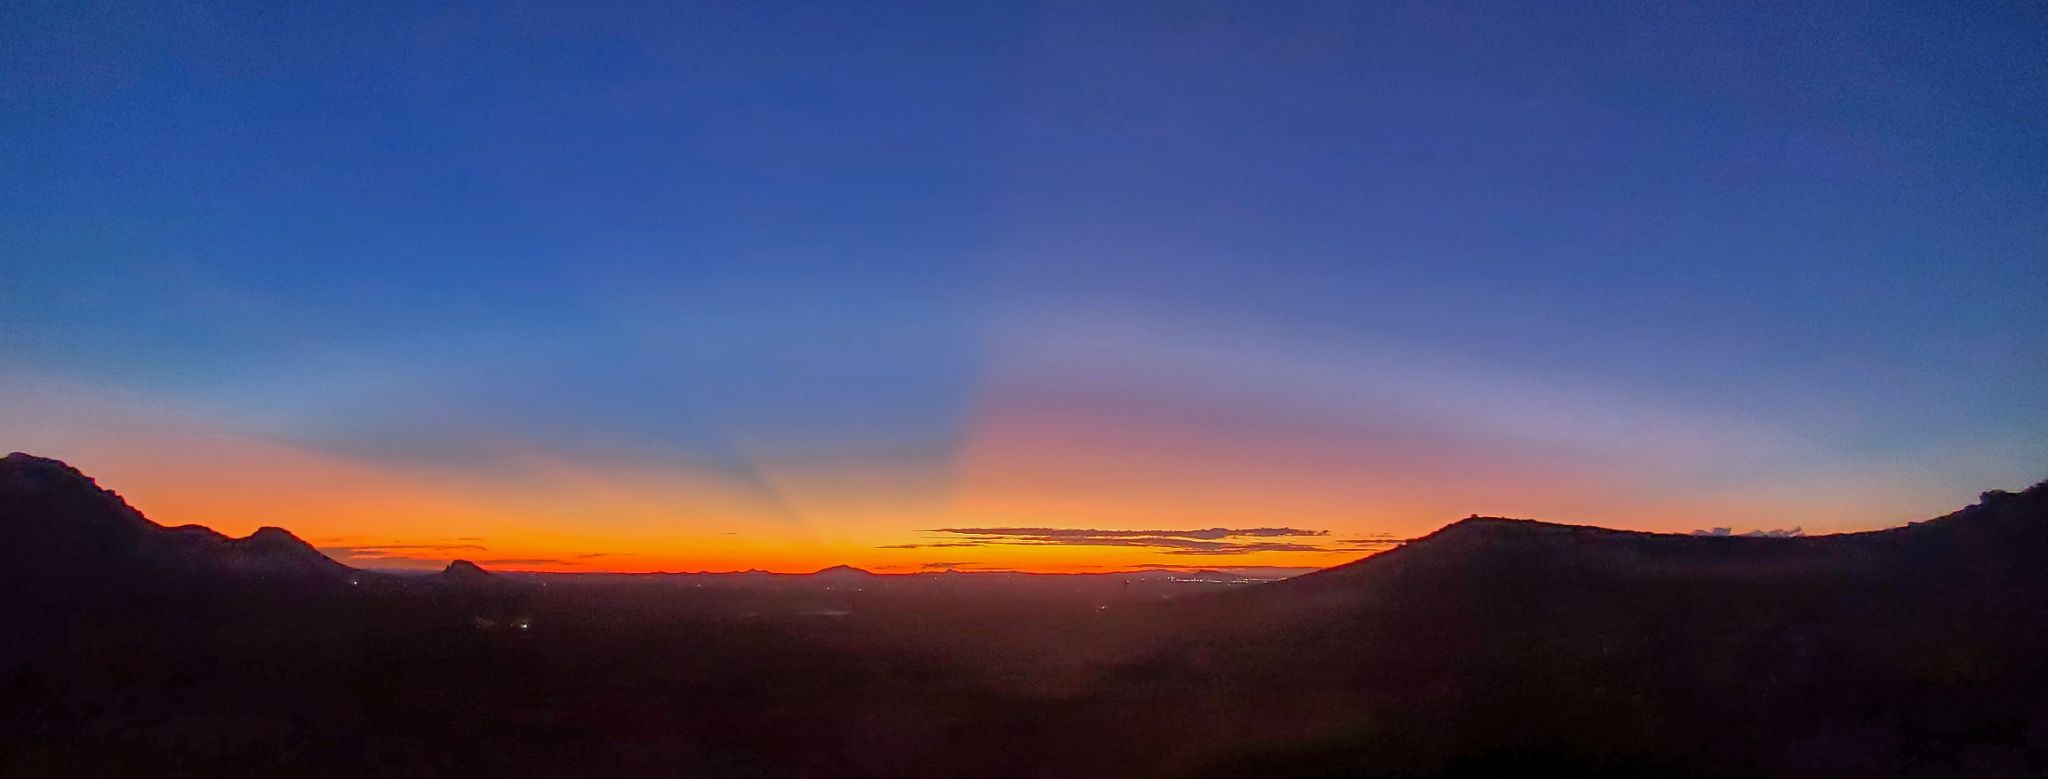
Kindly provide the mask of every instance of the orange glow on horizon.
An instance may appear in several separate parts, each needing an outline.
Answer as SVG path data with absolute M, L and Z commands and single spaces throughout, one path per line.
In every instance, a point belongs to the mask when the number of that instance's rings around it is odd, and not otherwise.
M 991 393 L 945 472 L 911 463 L 762 460 L 751 480 L 709 468 L 626 457 L 598 461 L 506 447 L 473 471 L 372 462 L 222 428 L 199 417 L 65 387 L 48 388 L 15 408 L 37 408 L 39 414 L 0 417 L 16 448 L 69 461 L 163 525 L 200 524 L 239 537 L 265 525 L 282 527 L 356 566 L 437 567 L 456 557 L 507 570 L 654 572 L 766 570 L 796 574 L 844 564 L 887 573 L 954 568 L 1068 573 L 1251 566 L 1328 567 L 1371 554 L 1351 541 L 1371 536 L 1412 538 L 1474 513 L 1677 532 L 1706 527 L 1773 528 L 1800 525 L 1810 532 L 1864 529 L 1939 514 L 1899 515 L 1906 491 L 1853 493 L 1831 484 L 1742 494 L 1618 493 L 1588 471 L 1512 454 L 1481 464 L 1419 442 L 1340 431 L 1284 419 L 1243 426 L 1225 418 L 1186 423 L 1212 409 L 1097 408 L 1034 395 Z M 926 532 L 940 528 L 1088 528 L 1106 531 L 1283 527 L 1329 532 L 1306 540 L 1331 549 L 1191 555 L 1162 547 L 979 543 Z

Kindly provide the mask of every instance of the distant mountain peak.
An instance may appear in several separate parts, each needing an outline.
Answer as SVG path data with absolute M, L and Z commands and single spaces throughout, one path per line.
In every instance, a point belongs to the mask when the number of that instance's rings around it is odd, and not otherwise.
M 266 526 L 258 529 L 245 538 L 227 540 L 225 544 L 234 554 L 224 559 L 225 563 L 237 568 L 294 573 L 338 573 L 347 570 L 346 566 L 327 557 L 310 544 L 282 528 Z
M 310 549 L 312 546 L 289 531 L 279 527 L 271 526 L 264 526 L 259 528 L 242 540 L 252 546 L 265 547 L 304 548 Z
M 478 579 L 493 576 L 490 572 L 478 565 L 470 561 L 462 559 L 458 559 L 450 562 L 442 571 L 442 575 L 462 579 Z
M 287 530 L 273 526 L 265 526 L 259 528 L 248 536 L 240 539 L 234 539 L 233 543 L 248 552 L 260 555 L 277 556 L 324 557 L 315 547 Z
M 811 575 L 815 576 L 833 578 L 874 577 L 879 575 L 870 571 L 852 566 L 842 564 L 819 570 Z

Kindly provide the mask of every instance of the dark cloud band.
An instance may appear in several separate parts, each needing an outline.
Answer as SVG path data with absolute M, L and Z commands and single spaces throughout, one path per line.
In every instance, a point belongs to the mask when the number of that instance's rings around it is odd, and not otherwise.
M 993 527 L 985 528 L 937 528 L 924 531 L 932 540 L 916 543 L 888 545 L 880 548 L 907 549 L 1000 546 L 1076 546 L 1146 548 L 1173 554 L 1200 555 L 1229 555 L 1265 552 L 1377 551 L 1400 542 L 1390 538 L 1331 539 L 1329 531 L 1283 527 L 1227 528 L 1220 527 L 1177 530 L 1112 530 L 1034 527 Z

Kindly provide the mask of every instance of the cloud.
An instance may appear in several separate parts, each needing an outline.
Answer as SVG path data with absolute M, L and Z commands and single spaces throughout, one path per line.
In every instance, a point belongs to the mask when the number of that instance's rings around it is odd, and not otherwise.
M 1759 529 L 1739 534 L 1745 537 L 1789 538 L 1803 536 L 1803 530 L 1800 526 L 1782 529 L 1765 530 Z M 1716 527 L 1709 529 L 1701 529 L 1692 531 L 1689 535 L 1698 536 L 1727 537 L 1735 535 L 1730 527 Z
M 1148 563 L 1115 567 L 1120 569 L 1139 570 L 1181 571 L 1198 570 L 1257 576 L 1295 576 L 1320 569 L 1312 566 L 1233 565 L 1204 565 L 1197 567 L 1190 563 Z
M 390 544 L 360 544 L 319 546 L 318 551 L 339 562 L 350 565 L 367 564 L 374 566 L 379 564 L 442 560 L 488 550 L 484 545 L 475 543 L 394 543 Z
M 980 542 L 968 541 L 942 541 L 927 543 L 913 543 L 882 545 L 875 548 L 884 549 L 916 549 L 962 547 L 976 547 L 986 545 Z
M 350 550 L 360 554 L 369 554 L 412 551 L 455 551 L 472 550 L 479 551 L 487 549 L 484 545 L 472 543 L 454 543 L 450 544 L 421 543 L 417 544 L 385 544 L 330 547 L 335 549 Z
M 1329 551 L 1364 552 L 1376 552 L 1404 544 L 1413 539 L 1395 537 L 1390 534 L 1377 534 L 1366 537 L 1343 539 L 1339 539 L 1334 546 L 1327 547 Z
M 1793 528 L 1769 530 L 1754 530 L 1744 534 L 1745 536 L 1758 537 L 1775 537 L 1779 538 L 1798 537 L 1803 535 L 1803 528 L 1794 526 Z
M 1248 528 L 1244 529 L 1214 528 L 1187 530 L 1109 530 L 1015 527 L 995 527 L 991 528 L 939 528 L 925 532 L 983 536 L 1027 536 L 1051 538 L 1150 538 L 1164 537 L 1209 540 L 1217 540 L 1235 537 L 1305 537 L 1328 536 L 1330 531 L 1289 528 Z
M 364 567 L 436 568 L 449 559 L 462 558 L 486 566 L 521 565 L 558 565 L 571 566 L 615 555 L 608 552 L 577 553 L 558 557 L 493 557 L 476 553 L 490 551 L 486 545 L 472 542 L 483 539 L 465 536 L 448 542 L 336 544 L 318 547 L 319 551 L 344 564 Z
M 1169 554 L 1192 555 L 1232 555 L 1259 552 L 1323 552 L 1332 550 L 1326 547 L 1309 544 L 1285 543 L 1246 543 L 1198 542 L 1204 545 L 1164 549 Z
M 1035 527 L 993 527 L 985 528 L 939 528 L 922 531 L 937 540 L 913 543 L 888 545 L 880 548 L 903 549 L 946 548 L 997 546 L 1072 546 L 1144 548 L 1179 555 L 1232 555 L 1262 552 L 1302 552 L 1377 551 L 1400 542 L 1391 538 L 1332 539 L 1329 531 L 1283 527 L 1170 529 L 1150 530 L 1113 530 Z

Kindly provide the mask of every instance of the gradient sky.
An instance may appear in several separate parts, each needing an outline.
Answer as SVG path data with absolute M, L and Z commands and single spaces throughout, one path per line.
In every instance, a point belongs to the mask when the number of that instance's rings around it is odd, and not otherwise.
M 500 567 L 572 570 L 807 570 L 829 565 L 1100 570 L 1147 565 L 1330 565 L 1475 512 L 1656 530 L 1878 527 L 1950 511 L 1986 488 L 2018 488 L 2048 476 L 2048 15 L 2037 3 L 1011 4 L 350 3 L 333 5 L 29 2 L 0 11 L 0 447 L 68 459 L 164 523 L 204 523 L 233 534 L 280 524 L 356 565 L 427 565 L 462 556 Z

